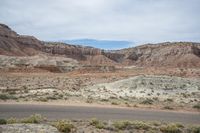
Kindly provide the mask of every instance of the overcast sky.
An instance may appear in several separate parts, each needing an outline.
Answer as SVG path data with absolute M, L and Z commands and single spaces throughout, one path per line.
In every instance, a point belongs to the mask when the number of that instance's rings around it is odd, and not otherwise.
M 26 34 L 35 36 L 40 39 L 45 40 L 63 40 L 85 38 L 109 40 L 124 40 L 133 42 L 137 44 L 148 43 L 153 43 L 167 41 L 189 41 L 200 42 L 200 0 L 0 0 L 0 22 L 8 25 L 20 34 Z

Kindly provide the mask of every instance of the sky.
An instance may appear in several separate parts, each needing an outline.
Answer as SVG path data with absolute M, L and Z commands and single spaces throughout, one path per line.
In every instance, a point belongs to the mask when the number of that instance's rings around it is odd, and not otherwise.
M 115 47 L 125 47 L 143 44 L 146 43 L 156 43 L 170 41 L 187 41 L 200 42 L 200 0 L 0 0 L 0 23 L 3 23 L 9 26 L 20 34 L 32 35 L 42 40 L 48 41 L 71 40 L 84 39 L 84 38 L 100 40 L 121 41 L 127 41 L 132 43 L 126 44 L 119 44 Z
M 73 44 L 77 45 L 75 44 L 86 46 L 91 46 L 97 48 L 99 48 L 107 50 L 116 50 L 126 48 L 133 47 L 134 45 L 134 43 L 130 41 L 126 41 L 114 40 L 104 40 L 88 39 L 74 39 L 72 40 L 61 40 L 61 41 L 66 43 L 69 44 Z

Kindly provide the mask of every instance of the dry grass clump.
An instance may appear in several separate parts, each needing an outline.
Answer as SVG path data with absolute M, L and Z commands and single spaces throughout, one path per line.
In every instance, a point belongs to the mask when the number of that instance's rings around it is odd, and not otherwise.
M 57 128 L 60 132 L 65 133 L 69 133 L 73 131 L 74 129 L 75 131 L 75 126 L 69 122 L 68 122 L 64 120 L 60 120 L 52 124 L 53 126 Z

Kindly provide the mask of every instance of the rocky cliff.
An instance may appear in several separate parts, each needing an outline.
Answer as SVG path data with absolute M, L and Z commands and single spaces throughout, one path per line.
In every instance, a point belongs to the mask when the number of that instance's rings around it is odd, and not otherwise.
M 153 44 L 149 44 L 136 47 L 127 49 L 124 49 L 116 52 L 124 55 L 124 59 L 129 60 L 129 64 L 135 65 L 138 66 L 154 66 L 158 67 L 162 66 L 171 67 L 199 67 L 200 65 L 200 43 L 184 42 L 173 42 L 175 43 L 165 42 L 167 43 Z M 122 64 L 124 60 L 122 60 Z
M 40 52 L 43 48 L 43 43 L 34 37 L 30 36 L 25 36 L 19 35 L 15 32 L 12 30 L 7 26 L 3 24 L 0 24 L 0 54 L 3 55 L 23 56 L 30 55 L 34 55 L 40 53 Z
M 72 45 L 63 43 L 55 42 L 44 42 L 39 40 L 34 37 L 30 36 L 25 36 L 19 35 L 4 24 L 0 24 L 0 55 L 22 56 L 26 56 L 35 55 L 43 53 L 51 55 L 63 55 L 69 58 L 75 59 L 82 63 L 92 65 L 132 65 L 146 67 L 173 67 L 196 68 L 200 68 L 200 43 L 184 42 L 174 42 L 172 43 L 168 42 L 156 44 L 148 44 L 136 47 L 126 49 L 109 51 L 105 51 L 101 49 L 76 45 Z

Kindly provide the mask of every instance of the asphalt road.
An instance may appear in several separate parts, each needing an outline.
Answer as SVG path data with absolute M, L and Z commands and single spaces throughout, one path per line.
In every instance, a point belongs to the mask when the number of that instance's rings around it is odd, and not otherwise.
M 49 119 L 85 119 L 96 118 L 104 120 L 133 120 L 154 121 L 175 122 L 179 122 L 187 124 L 200 124 L 200 113 L 193 113 L 162 111 L 149 110 L 137 109 L 115 108 L 97 107 L 73 106 L 50 105 L 42 105 L 20 104 L 0 104 L 0 118 L 6 118 L 15 117 L 19 118 L 26 117 L 33 114 L 40 114 L 48 118 Z

